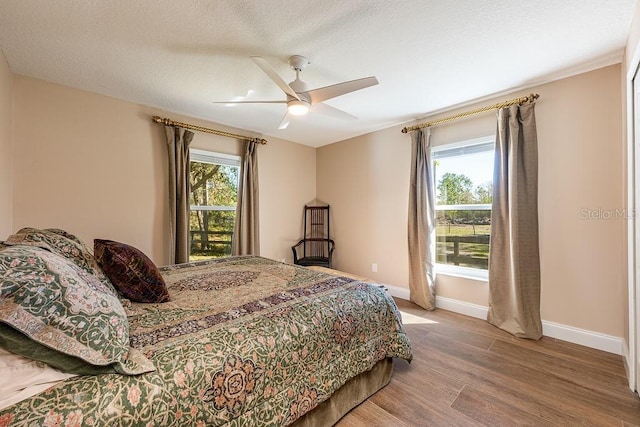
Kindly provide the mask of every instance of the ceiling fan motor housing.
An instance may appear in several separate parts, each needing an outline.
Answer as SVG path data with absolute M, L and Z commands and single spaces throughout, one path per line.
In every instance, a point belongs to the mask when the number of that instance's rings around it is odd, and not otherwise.
M 289 83 L 289 85 L 299 96 L 304 95 L 309 89 L 307 83 L 303 81 L 298 78 L 295 79 L 295 80 Z
M 304 70 L 305 67 L 311 64 L 304 56 L 298 55 L 293 55 L 289 58 L 288 62 L 290 66 L 293 70 L 300 71 Z

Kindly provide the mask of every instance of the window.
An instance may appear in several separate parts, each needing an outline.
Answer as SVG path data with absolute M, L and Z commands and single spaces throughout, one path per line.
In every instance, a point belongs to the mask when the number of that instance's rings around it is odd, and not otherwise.
M 231 244 L 234 228 L 238 191 L 240 164 L 240 157 L 198 150 L 190 149 L 190 178 L 191 189 L 190 200 L 190 261 L 215 257 L 227 256 L 231 254 Z
M 466 142 L 433 148 L 432 152 L 436 200 L 436 260 L 438 271 L 480 278 L 487 278 L 489 250 L 491 210 L 493 183 L 494 137 L 487 137 Z

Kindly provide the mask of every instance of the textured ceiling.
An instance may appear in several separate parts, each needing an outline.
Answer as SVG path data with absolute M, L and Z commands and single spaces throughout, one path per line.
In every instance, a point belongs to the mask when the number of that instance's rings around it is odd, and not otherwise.
M 425 116 L 444 108 L 620 61 L 637 0 L 320 0 L 316 1 L 264 0 L 205 1 L 201 0 L 0 0 L 0 46 L 13 72 L 244 129 L 313 146 L 319 146 Z M 331 105 L 357 116 L 359 120 L 343 120 L 316 113 L 295 119 L 285 131 L 277 128 L 286 107 L 280 104 L 228 106 L 212 103 L 250 94 L 247 99 L 284 100 L 283 92 L 248 58 L 253 54 L 266 58 L 287 83 L 295 77 L 286 60 L 292 54 L 305 55 L 312 63 L 301 75 L 312 89 L 374 74 L 381 84 L 327 101 Z

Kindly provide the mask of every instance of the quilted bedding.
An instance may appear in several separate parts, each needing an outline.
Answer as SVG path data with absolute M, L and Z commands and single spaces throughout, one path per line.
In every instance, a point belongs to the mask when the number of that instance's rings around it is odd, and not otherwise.
M 171 297 L 169 302 L 154 304 L 132 303 L 126 306 L 131 347 L 141 351 L 155 366 L 155 371 L 135 376 L 112 374 L 78 376 L 64 381 L 46 391 L 0 411 L 0 426 L 40 425 L 45 426 L 137 425 L 141 426 L 288 425 L 327 399 L 349 379 L 372 368 L 380 360 L 391 356 L 411 361 L 411 348 L 393 300 L 380 287 L 345 277 L 339 277 L 258 257 L 244 256 L 165 267 L 161 269 Z

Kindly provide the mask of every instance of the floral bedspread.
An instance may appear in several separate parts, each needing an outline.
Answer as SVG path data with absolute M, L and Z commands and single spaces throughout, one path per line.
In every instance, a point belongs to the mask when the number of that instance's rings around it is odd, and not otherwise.
M 210 261 L 165 267 L 161 270 L 169 288 L 171 301 L 160 304 L 132 304 L 126 308 L 130 326 L 130 345 L 145 354 L 155 365 L 156 371 L 136 376 L 109 374 L 72 378 L 0 412 L 0 426 L 105 426 L 132 425 L 141 426 L 288 425 L 326 399 L 349 379 L 372 368 L 376 362 L 386 357 L 411 358 L 411 348 L 393 300 L 379 287 L 344 277 L 331 276 L 323 273 L 258 257 L 232 257 Z

